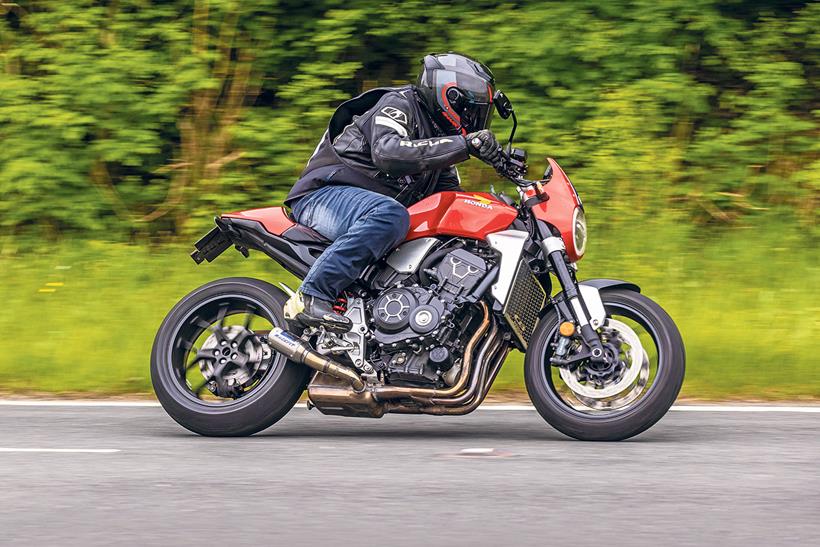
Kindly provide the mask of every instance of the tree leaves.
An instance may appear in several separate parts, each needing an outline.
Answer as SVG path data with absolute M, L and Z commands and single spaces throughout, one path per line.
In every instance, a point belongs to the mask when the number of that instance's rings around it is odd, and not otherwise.
M 221 210 L 270 204 L 280 200 L 302 168 L 339 102 L 370 87 L 412 81 L 425 52 L 454 50 L 473 55 L 493 69 L 500 87 L 511 97 L 521 120 L 519 142 L 530 151 L 534 171 L 548 154 L 559 159 L 600 218 L 643 218 L 665 208 L 682 209 L 695 221 L 730 224 L 769 206 L 791 205 L 808 225 L 815 225 L 820 181 L 818 130 L 820 122 L 820 3 L 791 7 L 730 6 L 710 0 L 663 2 L 640 0 L 517 3 L 463 2 L 443 5 L 415 0 L 386 4 L 359 1 L 310 3 L 262 0 L 121 0 L 117 2 L 78 0 L 74 2 L 23 3 L 0 14 L 0 231 L 36 230 L 127 238 L 134 233 L 186 233 Z M 490 172 L 471 161 L 461 171 L 467 187 L 478 189 L 494 181 Z M 496 119 L 493 127 L 502 137 L 510 125 Z

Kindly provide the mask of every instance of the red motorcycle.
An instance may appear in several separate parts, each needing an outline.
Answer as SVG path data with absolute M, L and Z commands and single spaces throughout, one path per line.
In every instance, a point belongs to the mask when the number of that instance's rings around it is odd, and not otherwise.
M 252 278 L 229 278 L 213 281 L 191 292 L 172 309 L 159 329 L 152 351 L 151 376 L 157 397 L 170 416 L 189 430 L 209 436 L 244 436 L 263 430 L 283 418 L 307 389 L 307 405 L 325 414 L 378 418 L 387 413 L 458 415 L 470 413 L 483 402 L 511 349 L 525 353 L 525 382 L 531 402 L 546 421 L 564 434 L 582 440 L 620 440 L 639 434 L 657 422 L 675 401 L 684 378 L 685 354 L 681 335 L 669 315 L 632 283 L 611 279 L 576 280 L 577 263 L 585 254 L 587 231 L 583 205 L 565 172 L 551 159 L 542 180 L 526 180 L 526 154 L 509 146 L 502 174 L 517 184 L 520 202 L 496 193 L 440 192 L 409 207 L 411 223 L 405 242 L 371 267 L 339 298 L 336 309 L 353 320 L 353 330 L 339 335 L 317 327 L 289 332 L 282 311 L 291 289 Z M 225 214 L 215 219 L 216 227 L 196 243 L 192 258 L 198 263 L 214 260 L 232 245 L 246 257 L 251 249 L 264 253 L 301 279 L 330 242 L 309 228 L 295 223 L 281 206 Z M 553 294 L 553 277 L 559 286 Z

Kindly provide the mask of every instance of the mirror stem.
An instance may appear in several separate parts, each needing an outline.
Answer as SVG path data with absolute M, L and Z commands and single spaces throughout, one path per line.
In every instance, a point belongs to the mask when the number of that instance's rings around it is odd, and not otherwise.
M 507 146 L 507 152 L 508 156 L 511 153 L 513 140 L 517 127 L 517 118 L 514 111 L 511 109 L 512 120 L 513 118 L 513 124 Z

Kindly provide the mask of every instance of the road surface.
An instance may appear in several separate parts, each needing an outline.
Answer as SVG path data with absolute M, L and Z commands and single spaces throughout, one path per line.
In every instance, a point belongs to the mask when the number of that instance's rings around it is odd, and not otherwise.
M 194 436 L 176 425 L 158 407 L 0 406 L 0 545 L 354 545 L 359 546 L 518 545 L 653 545 L 790 546 L 814 544 L 820 536 L 820 412 L 774 412 L 672 411 L 656 426 L 634 440 L 618 443 L 584 443 L 567 439 L 547 426 L 533 410 L 480 410 L 467 417 L 388 416 L 380 420 L 327 417 L 300 407 L 263 434 L 248 439 L 211 439 Z

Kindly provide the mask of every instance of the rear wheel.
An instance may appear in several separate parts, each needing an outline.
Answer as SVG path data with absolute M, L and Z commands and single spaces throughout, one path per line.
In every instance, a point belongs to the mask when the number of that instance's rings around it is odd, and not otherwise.
M 606 351 L 617 357 L 607 367 L 584 361 L 572 369 L 553 367 L 550 362 L 558 332 L 558 316 L 553 310 L 542 319 L 532 336 L 525 360 L 525 381 L 530 398 L 541 416 L 551 425 L 563 433 L 576 439 L 606 441 L 626 439 L 645 431 L 663 417 L 676 399 L 684 379 L 685 363 L 684 345 L 679 332 L 673 321 L 661 307 L 640 293 L 624 290 L 602 291 L 601 295 L 607 314 L 607 321 L 599 330 Z
M 153 387 L 160 402 L 168 414 L 182 426 L 196 433 L 211 436 L 246 436 L 265 429 L 283 417 L 297 402 L 307 383 L 310 371 L 307 367 L 288 362 L 284 356 L 273 351 L 267 344 L 264 335 L 274 327 L 286 328 L 282 308 L 287 297 L 281 290 L 266 282 L 247 278 L 226 278 L 209 283 L 195 290 L 180 301 L 166 317 L 156 336 L 151 357 L 151 374 Z

